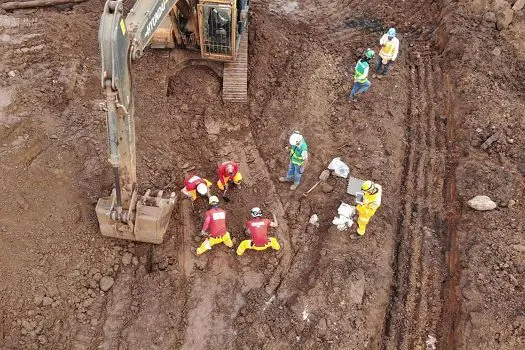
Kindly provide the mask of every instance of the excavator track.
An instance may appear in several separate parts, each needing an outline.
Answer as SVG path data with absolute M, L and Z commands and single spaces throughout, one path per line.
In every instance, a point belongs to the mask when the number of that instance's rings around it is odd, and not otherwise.
M 237 58 L 234 62 L 224 64 L 223 77 L 223 100 L 230 102 L 247 102 L 247 88 L 248 56 L 248 36 L 246 31 L 241 39 L 241 42 Z

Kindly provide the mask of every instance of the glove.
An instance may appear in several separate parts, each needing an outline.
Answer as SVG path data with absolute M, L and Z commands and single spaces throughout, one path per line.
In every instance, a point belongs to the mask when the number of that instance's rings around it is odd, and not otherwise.
M 202 230 L 201 229 L 200 236 L 206 237 L 208 235 L 206 231 Z
M 300 173 L 303 174 L 304 172 L 305 167 L 303 166 L 301 166 L 300 169 Z

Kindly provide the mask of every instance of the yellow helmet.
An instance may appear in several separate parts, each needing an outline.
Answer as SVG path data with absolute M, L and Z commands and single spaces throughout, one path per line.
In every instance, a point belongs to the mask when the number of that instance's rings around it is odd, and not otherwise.
M 369 191 L 373 190 L 374 186 L 373 182 L 369 180 L 365 181 L 364 181 L 361 187 L 361 190 L 369 192 L 367 191 Z

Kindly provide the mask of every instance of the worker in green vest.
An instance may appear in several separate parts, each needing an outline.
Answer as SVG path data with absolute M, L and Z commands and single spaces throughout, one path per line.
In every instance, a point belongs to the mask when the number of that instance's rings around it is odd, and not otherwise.
M 289 190 L 295 190 L 299 186 L 304 169 L 305 165 L 308 155 L 308 147 L 306 142 L 302 136 L 299 131 L 294 131 L 290 137 L 289 142 L 291 147 L 289 151 L 290 156 L 290 160 L 289 167 L 286 177 L 280 177 L 279 180 L 281 182 L 293 182 Z
M 356 101 L 356 95 L 366 92 L 371 85 L 370 81 L 368 79 L 369 65 L 369 61 L 373 59 L 375 55 L 374 51 L 370 49 L 367 49 L 364 54 L 362 58 L 357 62 L 355 69 L 354 80 L 354 84 L 349 96 L 349 100 L 352 102 Z

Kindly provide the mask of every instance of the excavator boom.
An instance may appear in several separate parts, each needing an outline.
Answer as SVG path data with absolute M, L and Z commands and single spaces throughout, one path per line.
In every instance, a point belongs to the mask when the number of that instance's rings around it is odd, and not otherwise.
M 242 32 L 246 29 L 249 8 L 247 0 L 141 0 L 137 0 L 125 18 L 123 0 L 108 0 L 105 4 L 99 28 L 99 38 L 102 66 L 101 83 L 106 95 L 105 104 L 109 161 L 113 169 L 115 185 L 110 196 L 99 199 L 96 208 L 101 233 L 106 236 L 156 243 L 162 243 L 175 202 L 175 193 L 164 199 L 162 190 L 155 193 L 148 189 L 144 195 L 138 195 L 136 167 L 136 154 L 133 88 L 131 70 L 131 62 L 139 59 L 150 42 L 156 42 L 158 46 L 164 44 L 184 46 L 190 42 L 200 46 L 201 58 L 224 63 L 223 100 L 245 102 L 247 97 L 247 34 Z M 199 61 L 192 58 L 192 62 Z
M 130 67 L 132 59 L 139 58 L 143 50 L 162 21 L 169 13 L 178 0 L 139 0 L 132 9 L 133 16 L 127 22 L 123 16 L 123 5 L 121 0 L 108 0 L 105 5 L 100 24 L 99 37 L 102 66 L 101 82 L 106 95 L 105 104 L 109 161 L 112 166 L 115 179 L 115 187 L 109 197 L 100 198 L 97 204 L 96 212 L 102 234 L 107 236 L 156 243 L 162 242 L 175 203 L 175 192 L 166 200 L 160 190 L 155 197 L 150 197 L 151 192 L 149 189 L 144 196 L 139 196 L 137 192 L 134 104 L 132 90 L 132 81 Z

